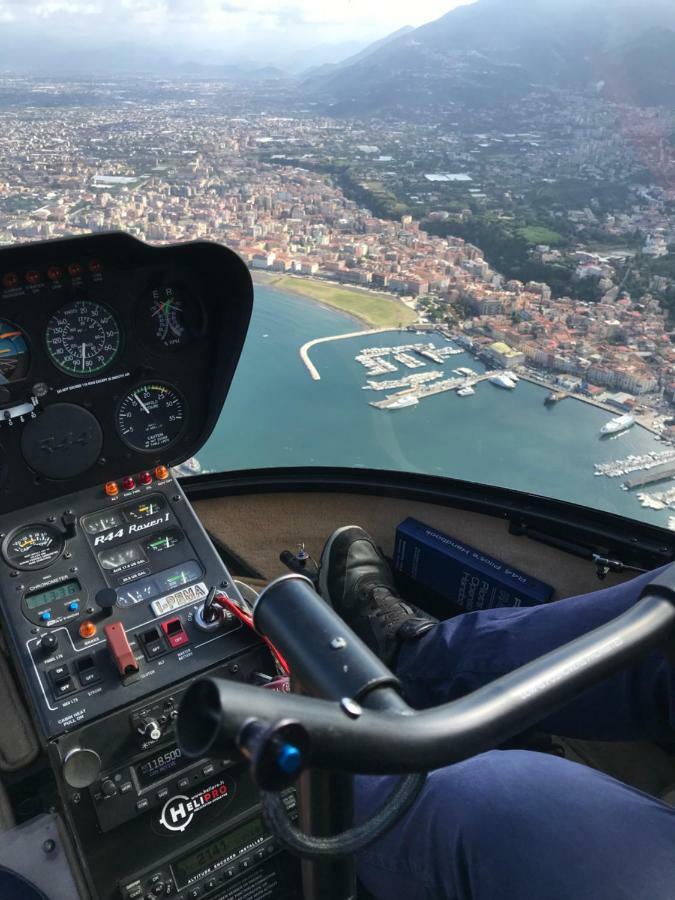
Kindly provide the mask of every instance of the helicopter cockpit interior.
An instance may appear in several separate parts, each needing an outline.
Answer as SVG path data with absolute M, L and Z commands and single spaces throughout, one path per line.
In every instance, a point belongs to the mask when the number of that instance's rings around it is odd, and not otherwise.
M 355 837 L 349 795 L 352 773 L 381 771 L 404 775 L 392 821 L 416 796 L 420 773 L 513 740 L 531 744 L 543 713 L 664 638 L 674 624 L 668 585 L 642 600 L 631 621 L 561 651 L 535 671 L 515 673 L 499 695 L 478 695 L 471 706 L 415 712 L 403 706 L 388 672 L 317 598 L 315 561 L 333 529 L 357 521 L 392 559 L 398 525 L 412 518 L 550 586 L 547 602 L 616 584 L 675 559 L 675 544 L 662 530 L 558 501 L 440 478 L 362 469 L 279 469 L 177 479 L 174 469 L 201 449 L 221 415 L 245 340 L 254 299 L 249 270 L 234 252 L 206 241 L 154 248 L 120 232 L 8 247 L 0 250 L 0 604 L 3 643 L 0 663 L 0 896 L 30 900 L 265 900 L 368 896 L 355 882 L 352 856 L 364 834 Z M 675 757 L 667 741 L 608 745 L 560 739 L 554 751 L 612 775 L 654 796 L 666 798 L 675 781 Z M 442 619 L 458 612 L 401 569 L 401 587 L 416 604 Z M 352 834 L 321 852 L 297 835 Z M 246 419 L 228 420 L 225 404 L 226 436 L 248 428 Z

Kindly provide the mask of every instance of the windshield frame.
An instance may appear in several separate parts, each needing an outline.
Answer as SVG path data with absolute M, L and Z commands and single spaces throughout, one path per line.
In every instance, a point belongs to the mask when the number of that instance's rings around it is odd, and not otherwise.
M 594 553 L 616 559 L 625 565 L 652 569 L 675 560 L 675 533 L 659 526 L 634 520 L 603 510 L 492 485 L 477 484 L 452 478 L 386 470 L 332 467 L 296 467 L 255 469 L 205 474 L 179 480 L 190 502 L 236 495 L 292 493 L 345 493 L 387 497 L 440 505 L 503 519 L 511 534 L 522 535 L 566 552 L 592 560 Z

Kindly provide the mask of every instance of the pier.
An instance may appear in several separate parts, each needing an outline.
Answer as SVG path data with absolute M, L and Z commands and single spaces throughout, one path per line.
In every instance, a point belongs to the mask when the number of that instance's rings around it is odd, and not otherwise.
M 370 406 L 384 410 L 396 410 L 405 407 L 405 401 L 410 399 L 410 405 L 418 403 L 425 398 L 446 392 L 452 392 L 465 385 L 468 380 L 464 377 L 456 377 L 438 381 L 420 385 L 389 395 L 382 401 L 370 401 Z M 500 372 L 496 371 L 489 371 L 481 375 L 470 378 L 471 386 L 488 380 Z
M 671 464 L 667 464 L 628 479 L 624 482 L 624 486 L 629 490 L 659 481 L 667 480 L 675 477 L 675 465 Z
M 319 371 L 309 357 L 309 351 L 315 346 L 324 343 L 340 340 L 344 340 L 367 335 L 371 335 L 383 333 L 401 333 L 403 329 L 397 328 L 381 328 L 379 329 L 372 329 L 325 337 L 315 339 L 308 342 L 301 347 L 299 353 L 302 361 L 308 370 L 312 380 L 317 381 L 321 379 Z

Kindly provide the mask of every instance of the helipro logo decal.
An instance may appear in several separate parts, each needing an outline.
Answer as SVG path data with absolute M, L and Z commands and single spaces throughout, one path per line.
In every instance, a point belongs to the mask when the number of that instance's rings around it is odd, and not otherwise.
M 203 788 L 190 797 L 183 795 L 177 795 L 167 800 L 163 807 L 159 820 L 160 825 L 172 832 L 182 832 L 186 830 L 197 814 L 216 803 L 229 799 L 234 794 L 234 785 L 232 781 L 224 779 L 206 788 Z

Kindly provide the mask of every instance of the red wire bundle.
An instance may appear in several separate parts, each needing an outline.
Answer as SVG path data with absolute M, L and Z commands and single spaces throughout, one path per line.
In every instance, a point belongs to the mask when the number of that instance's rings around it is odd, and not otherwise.
M 246 625 L 250 628 L 255 631 L 252 616 L 244 610 L 237 604 L 224 594 L 218 593 L 215 598 L 215 602 L 220 606 L 235 615 Z M 288 676 L 291 673 L 287 662 L 277 649 L 267 637 L 261 636 L 283 673 Z

